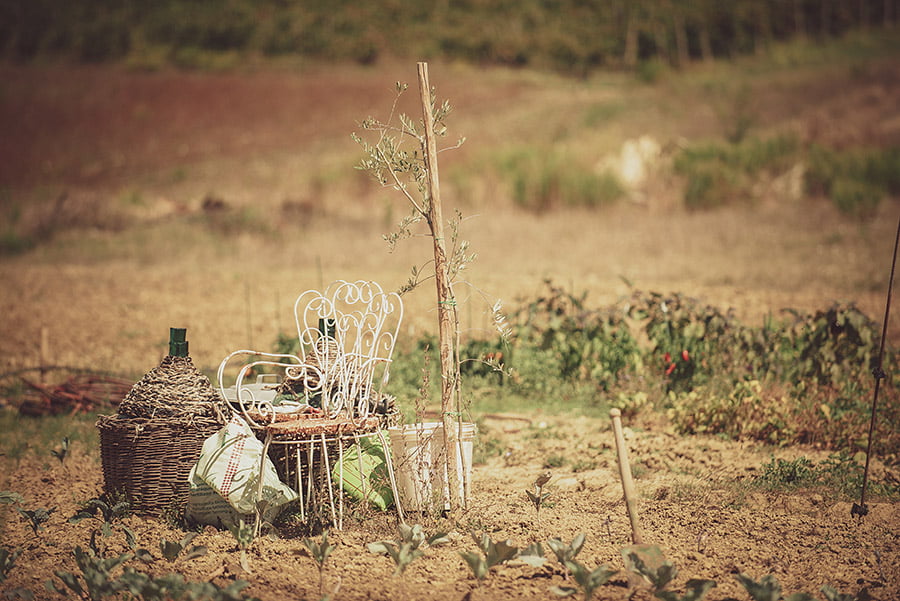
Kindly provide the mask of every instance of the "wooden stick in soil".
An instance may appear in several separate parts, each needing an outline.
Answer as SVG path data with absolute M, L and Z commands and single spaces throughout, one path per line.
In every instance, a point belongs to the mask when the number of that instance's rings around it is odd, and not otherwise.
M 438 301 L 439 341 L 441 376 L 441 401 L 444 444 L 445 469 L 448 476 L 450 494 L 446 500 L 452 509 L 454 501 L 453 497 L 458 488 L 458 476 L 452 463 L 450 449 L 454 391 L 457 385 L 453 357 L 453 341 L 455 337 L 453 326 L 452 311 L 455 301 L 449 279 L 440 193 L 437 153 L 431 102 L 431 88 L 428 77 L 428 66 L 426 62 L 418 62 L 417 66 L 420 97 L 422 106 L 425 138 L 424 158 L 428 180 L 428 198 L 426 219 L 433 238 L 435 277 Z M 460 499 L 460 504 L 464 504 L 464 499 Z
M 627 510 L 632 530 L 632 543 L 637 544 L 642 544 L 642 539 L 637 510 L 637 500 L 632 477 L 621 421 L 621 412 L 617 407 L 610 410 L 617 451 L 620 475 L 622 483 Z

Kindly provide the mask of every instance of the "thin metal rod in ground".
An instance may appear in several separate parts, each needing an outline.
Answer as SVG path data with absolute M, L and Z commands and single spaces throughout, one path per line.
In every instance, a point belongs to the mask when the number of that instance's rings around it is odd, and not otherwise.
M 865 464 L 859 505 L 854 504 L 851 510 L 851 515 L 865 516 L 868 511 L 865 501 L 868 483 L 868 477 L 875 429 L 877 406 L 881 380 L 885 378 L 883 367 L 883 360 L 885 344 L 887 333 L 892 291 L 896 265 L 898 249 L 900 245 L 900 221 L 898 221 L 897 233 L 895 239 L 890 276 L 889 280 L 883 326 L 877 363 L 873 371 L 875 382 L 870 420 Z
M 619 468 L 626 505 L 632 529 L 632 543 L 637 544 L 642 544 L 642 537 L 638 517 L 636 496 L 621 422 L 621 412 L 617 407 L 610 410 L 618 456 Z

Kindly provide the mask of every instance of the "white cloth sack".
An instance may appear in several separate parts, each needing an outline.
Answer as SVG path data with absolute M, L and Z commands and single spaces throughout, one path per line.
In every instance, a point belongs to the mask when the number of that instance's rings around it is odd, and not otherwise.
M 209 498 L 204 502 L 202 498 L 205 492 L 200 485 L 201 481 L 225 500 L 239 514 L 254 514 L 256 510 L 256 501 L 263 447 L 263 443 L 257 439 L 250 427 L 241 417 L 236 415 L 225 427 L 204 442 L 198 462 L 191 471 L 192 497 L 195 489 L 198 494 L 197 505 L 209 504 Z M 280 481 L 274 466 L 266 456 L 262 468 L 263 487 L 260 502 L 265 515 L 269 510 L 279 507 L 297 498 L 297 494 L 289 487 Z

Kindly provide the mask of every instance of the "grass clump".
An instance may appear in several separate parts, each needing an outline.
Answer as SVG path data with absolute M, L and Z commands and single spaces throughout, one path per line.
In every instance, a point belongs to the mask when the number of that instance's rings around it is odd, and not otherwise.
M 624 192 L 619 181 L 610 173 L 598 173 L 591 166 L 582 164 L 574 157 L 562 151 L 534 148 L 509 150 L 495 160 L 495 170 L 508 187 L 513 202 L 518 207 L 537 212 L 545 212 L 555 208 L 570 207 L 595 208 L 610 205 L 623 196 Z

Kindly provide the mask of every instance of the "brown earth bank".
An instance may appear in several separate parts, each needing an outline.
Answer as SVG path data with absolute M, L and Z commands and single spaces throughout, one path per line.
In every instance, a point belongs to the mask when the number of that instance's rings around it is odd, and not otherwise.
M 458 552 L 477 550 L 470 534 L 485 532 L 495 541 L 509 539 L 520 548 L 555 536 L 567 542 L 582 532 L 588 539 L 578 559 L 591 568 L 604 563 L 620 572 L 594 596 L 599 599 L 652 598 L 647 589 L 630 589 L 620 550 L 631 544 L 631 529 L 622 497 L 612 433 L 605 419 L 529 414 L 486 417 L 479 435 L 490 439 L 497 452 L 475 467 L 470 507 L 444 518 L 416 515 L 407 518 L 423 525 L 427 533 L 450 532 L 450 543 L 429 549 L 400 576 L 393 576 L 393 564 L 386 556 L 374 555 L 365 548 L 368 543 L 398 538 L 395 515 L 366 512 L 348 519 L 343 531 L 331 530 L 330 539 L 337 546 L 325 569 L 325 594 L 341 586 L 332 599 L 553 599 L 550 587 L 574 585 L 554 559 L 539 569 L 514 562 L 494 568 L 479 586 Z M 866 517 L 851 517 L 852 499 L 838 498 L 821 489 L 769 491 L 751 484 L 772 458 L 822 460 L 826 454 L 809 448 L 782 449 L 710 438 L 677 436 L 659 421 L 625 429 L 639 497 L 639 517 L 645 543 L 658 545 L 680 572 L 669 588 L 681 592 L 692 577 L 717 581 L 707 599 L 749 598 L 734 576 L 740 572 L 756 579 L 771 573 L 780 581 L 784 593 L 810 592 L 821 599 L 820 587 L 827 584 L 863 599 L 893 600 L 900 594 L 900 524 L 896 504 L 870 500 Z M 3 489 L 23 494 L 26 508 L 56 508 L 43 530 L 34 535 L 24 519 L 8 508 L 4 509 L 4 546 L 23 550 L 2 588 L 8 592 L 20 587 L 30 589 L 37 598 L 55 598 L 43 588 L 56 569 L 78 573 L 71 552 L 75 546 L 87 547 L 95 521 L 68 522 L 81 503 L 100 494 L 103 481 L 96 450 L 77 446 L 64 465 L 33 456 L 17 461 L 5 458 Z M 136 534 L 138 547 L 146 548 L 157 558 L 148 565 L 132 559 L 131 566 L 157 576 L 175 571 L 192 580 L 209 580 L 223 587 L 238 578 L 249 583 L 244 593 L 267 600 L 320 598 L 317 570 L 294 526 L 285 525 L 280 533 L 258 538 L 249 551 L 250 574 L 243 570 L 233 535 L 207 527 L 191 543 L 208 547 L 205 557 L 169 564 L 160 556 L 160 540 L 180 540 L 185 533 L 160 519 L 131 516 L 124 521 Z M 549 496 L 539 518 L 524 492 L 545 469 L 547 457 L 563 454 L 569 462 L 582 461 L 578 472 L 568 467 L 550 468 Z M 109 555 L 128 551 L 121 532 L 104 539 Z M 876 464 L 878 478 L 897 478 Z

